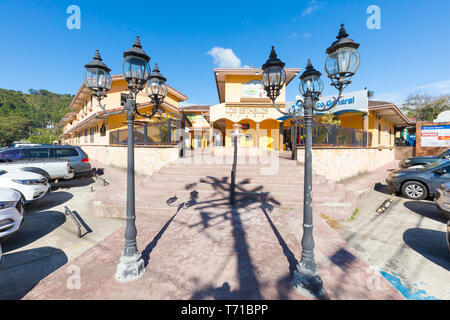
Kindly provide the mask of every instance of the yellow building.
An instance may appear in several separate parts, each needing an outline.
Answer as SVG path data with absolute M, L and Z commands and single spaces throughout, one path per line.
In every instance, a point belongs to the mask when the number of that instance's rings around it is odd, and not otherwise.
M 275 108 L 267 97 L 260 82 L 263 70 L 255 68 L 240 68 L 238 69 L 214 69 L 214 73 L 219 100 L 219 104 L 210 106 L 190 106 L 183 109 L 192 123 L 191 134 L 191 147 L 196 148 L 204 148 L 210 146 L 223 146 L 228 147 L 232 145 L 232 134 L 234 125 L 239 123 L 241 136 L 239 143 L 239 147 L 258 147 L 279 150 L 284 150 L 292 145 L 292 119 L 283 115 Z M 410 121 L 403 114 L 398 107 L 391 103 L 368 100 L 366 90 L 344 93 L 337 106 L 332 110 L 335 119 L 341 123 L 335 127 L 320 122 L 322 117 L 319 113 L 315 121 L 313 144 L 317 146 L 370 147 L 393 147 L 395 143 L 395 129 L 411 125 Z M 295 103 L 286 101 L 286 87 L 301 70 L 297 68 L 286 68 L 286 83 L 276 101 L 277 105 L 284 111 Z M 301 146 L 304 142 L 303 126 L 300 120 L 297 130 L 297 144 Z M 333 97 L 323 97 L 317 102 L 329 105 L 333 102 Z
M 242 135 L 239 142 L 239 146 L 278 149 L 282 143 L 280 132 L 280 123 L 277 119 L 282 115 L 272 106 L 271 100 L 266 95 L 260 83 L 263 70 L 255 68 L 219 68 L 214 70 L 219 100 L 219 104 L 212 106 L 196 106 L 184 109 L 187 115 L 190 113 L 203 120 L 201 125 L 197 126 L 193 123 L 191 138 L 193 142 L 193 147 L 200 145 L 203 147 L 212 145 L 228 147 L 232 145 L 231 137 L 234 123 L 241 124 L 240 131 Z M 281 90 L 280 95 L 276 101 L 281 109 L 285 109 L 285 97 L 286 87 L 301 70 L 296 68 L 286 68 L 286 83 Z M 207 130 L 206 122 L 214 130 Z
M 214 72 L 217 89 L 219 104 L 208 106 L 191 106 L 183 108 L 186 121 L 185 126 L 190 132 L 190 139 L 186 139 L 187 145 L 193 148 L 228 147 L 232 146 L 232 134 L 235 124 L 239 124 L 241 136 L 239 143 L 239 147 L 258 147 L 266 149 L 285 150 L 292 146 L 292 120 L 282 115 L 272 104 L 261 85 L 262 70 L 258 68 L 216 68 Z M 365 147 L 393 147 L 395 143 L 395 129 L 412 125 L 407 117 L 393 103 L 368 100 L 366 90 L 344 93 L 339 105 L 332 109 L 335 119 L 341 121 L 337 127 L 322 123 L 320 113 L 315 121 L 313 142 L 314 146 Z M 70 104 L 71 111 L 61 120 L 64 130 L 61 137 L 62 143 L 76 145 L 89 146 L 125 145 L 127 140 L 126 119 L 124 114 L 105 116 L 96 99 L 92 97 L 84 82 Z M 168 93 L 162 106 L 166 112 L 163 116 L 158 114 L 151 120 L 137 117 L 135 133 L 137 145 L 168 145 L 178 143 L 179 135 L 173 132 L 181 127 L 181 110 L 178 104 L 189 98 L 168 85 Z M 121 95 L 128 92 L 127 83 L 122 75 L 112 77 L 112 88 L 102 103 L 108 111 L 122 110 Z M 286 87 L 300 72 L 300 68 L 286 68 L 286 81 L 275 103 L 284 111 L 295 103 L 286 101 Z M 150 113 L 153 108 L 144 90 L 137 95 L 140 113 Z M 304 142 L 303 126 L 301 120 L 297 128 L 297 144 L 301 146 Z M 322 97 L 317 104 L 330 104 L 334 97 Z
M 126 145 L 127 131 L 127 126 L 125 114 L 106 116 L 95 98 L 90 94 L 90 90 L 83 83 L 69 106 L 72 111 L 65 115 L 60 123 L 64 129 L 61 137 L 62 143 L 67 144 L 86 146 L 91 145 L 103 146 L 108 145 Z M 187 100 L 186 96 L 168 85 L 168 92 L 161 107 L 166 111 L 163 115 L 157 114 L 150 120 L 137 116 L 135 134 L 136 144 L 172 144 L 177 142 L 179 138 L 171 133 L 180 127 L 180 110 L 177 103 Z M 101 103 L 108 111 L 117 111 L 122 109 L 121 102 L 121 94 L 128 93 L 127 83 L 122 75 L 112 76 L 112 86 L 107 96 Z M 140 114 L 150 113 L 154 107 L 150 104 L 150 100 L 143 89 L 136 97 Z

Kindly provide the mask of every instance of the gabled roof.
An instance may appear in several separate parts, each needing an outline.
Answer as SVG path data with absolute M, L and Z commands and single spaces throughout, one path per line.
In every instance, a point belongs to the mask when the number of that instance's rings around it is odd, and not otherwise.
M 414 126 L 415 122 L 406 117 L 400 109 L 400 108 L 393 103 L 389 102 L 369 100 L 368 106 L 368 110 L 380 115 L 385 118 L 396 126 L 401 127 Z
M 186 111 L 190 111 L 192 112 L 196 111 L 201 112 L 209 112 L 211 106 L 209 105 L 192 105 L 190 106 L 180 107 L 180 109 L 181 109 L 186 112 Z

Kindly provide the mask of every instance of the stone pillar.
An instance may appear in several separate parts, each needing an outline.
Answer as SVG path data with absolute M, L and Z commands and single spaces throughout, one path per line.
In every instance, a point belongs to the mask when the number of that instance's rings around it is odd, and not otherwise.
M 364 113 L 362 116 L 362 123 L 363 131 L 368 131 L 369 129 L 369 120 L 368 113 Z
M 209 130 L 208 128 L 209 132 L 209 145 L 207 146 L 211 147 L 214 147 L 214 137 L 213 126 L 211 123 Z
M 368 145 L 368 138 L 369 124 L 369 120 L 368 113 L 364 113 L 362 116 L 362 127 L 364 132 L 367 137 L 367 141 L 366 146 Z
M 256 143 L 255 147 L 259 147 L 259 134 L 260 126 L 260 122 L 256 122 L 256 135 L 255 133 L 256 139 Z

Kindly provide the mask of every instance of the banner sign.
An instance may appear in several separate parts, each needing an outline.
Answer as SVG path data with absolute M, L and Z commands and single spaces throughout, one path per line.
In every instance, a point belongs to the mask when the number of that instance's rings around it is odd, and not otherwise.
M 329 111 L 334 114 L 338 114 L 355 111 L 367 113 L 368 111 L 368 101 L 367 90 L 361 90 L 359 91 L 344 93 L 338 103 L 334 108 Z M 326 106 L 328 107 L 332 105 L 334 101 L 334 98 L 338 96 L 333 96 L 321 97 L 317 103 L 316 102 L 316 107 L 320 109 Z
M 242 84 L 242 92 L 241 96 L 243 97 L 252 98 L 264 98 L 268 97 L 260 81 L 258 80 L 253 80 L 249 82 Z
M 421 126 L 421 147 L 450 147 L 450 125 L 444 125 L 440 126 Z

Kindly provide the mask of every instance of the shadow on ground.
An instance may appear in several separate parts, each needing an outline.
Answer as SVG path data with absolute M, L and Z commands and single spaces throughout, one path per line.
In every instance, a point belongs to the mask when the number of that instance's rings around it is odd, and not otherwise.
M 447 223 L 447 219 L 440 210 L 434 203 L 421 201 L 408 201 L 404 203 L 404 206 L 410 210 L 420 215 L 434 220 L 445 224 Z
M 405 231 L 403 235 L 403 240 L 407 245 L 427 259 L 440 266 L 450 272 L 450 252 L 449 252 L 446 240 L 446 233 L 444 232 L 427 229 L 417 228 L 412 228 Z
M 22 298 L 38 284 L 43 279 L 67 263 L 68 259 L 62 250 L 47 246 L 38 248 L 11 253 L 4 255 L 4 261 L 0 271 L 0 300 L 17 300 Z
M 56 192 L 52 192 L 46 195 L 42 198 L 26 206 L 25 209 L 26 215 L 28 212 L 32 212 L 48 210 L 55 207 L 65 203 L 73 198 L 73 196 L 71 193 L 63 191 Z
M 376 183 L 374 187 L 374 191 L 376 191 L 384 194 L 391 195 L 395 192 L 387 185 L 379 183 Z
M 237 274 L 239 287 L 232 291 L 229 283 L 225 282 L 218 287 L 211 284 L 204 286 L 192 294 L 191 299 L 195 300 L 212 298 L 220 300 L 225 299 L 229 300 L 244 299 L 263 299 L 261 292 L 262 285 L 258 279 L 254 263 L 251 257 L 247 233 L 244 226 L 243 216 L 249 212 L 260 209 L 275 235 L 289 265 L 289 273 L 278 282 L 279 299 L 287 299 L 287 293 L 290 289 L 290 281 L 297 262 L 293 253 L 289 248 L 270 217 L 273 208 L 281 204 L 267 192 L 263 192 L 264 186 L 256 186 L 250 189 L 244 187 L 251 183 L 250 179 L 244 179 L 236 183 L 236 189 L 234 206 L 230 205 L 230 195 L 231 185 L 228 177 L 214 177 L 208 176 L 198 182 L 210 184 L 214 191 L 214 200 L 198 201 L 198 192 L 194 191 L 197 197 L 190 197 L 189 206 L 194 208 L 199 214 L 201 221 L 188 227 L 201 226 L 204 231 L 217 226 L 225 222 L 231 223 L 231 229 L 233 240 L 233 247 L 237 260 Z M 192 189 L 195 184 L 188 184 L 185 189 Z
M 68 180 L 62 180 L 57 183 L 52 183 L 52 191 L 55 191 L 59 189 L 69 189 L 75 187 L 82 187 L 95 183 L 95 180 L 91 177 L 86 177 L 84 178 L 76 178 Z
M 31 243 L 32 243 L 48 234 L 60 226 L 66 221 L 66 217 L 63 213 L 56 211 L 43 211 L 25 215 L 24 222 L 21 230 L 2 244 L 3 252 L 6 253 L 23 247 Z

